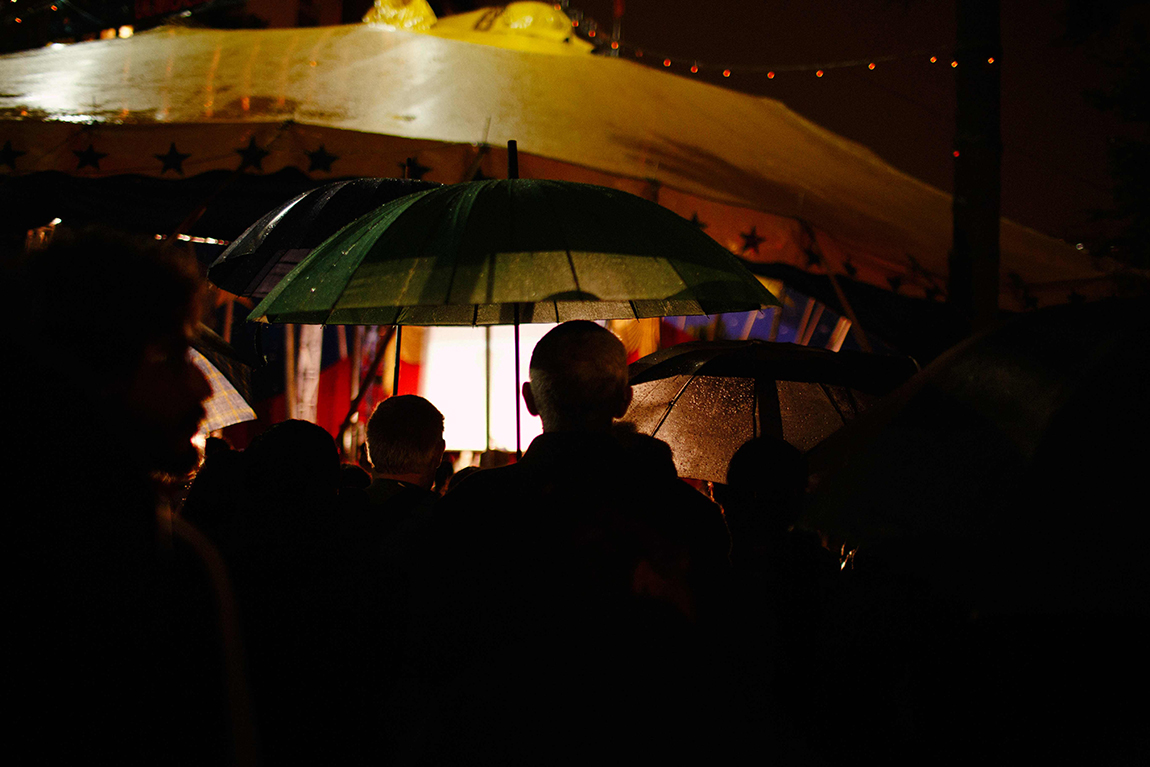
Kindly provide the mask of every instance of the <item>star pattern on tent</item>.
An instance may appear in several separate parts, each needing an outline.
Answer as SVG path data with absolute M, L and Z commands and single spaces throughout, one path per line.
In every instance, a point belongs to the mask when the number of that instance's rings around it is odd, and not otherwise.
M 700 230 L 706 230 L 708 225 L 700 219 L 697 212 L 693 212 L 690 221 L 690 223 Z M 752 226 L 752 233 L 756 235 L 754 228 Z
M 410 179 L 421 180 L 426 173 L 432 170 L 430 167 L 421 165 L 418 161 L 416 157 L 409 157 L 399 166 L 405 171 L 405 178 Z
M 822 260 L 819 253 L 812 249 L 808 249 L 804 252 L 807 258 L 807 266 L 808 268 L 820 265 Z
M 492 177 L 490 177 L 483 173 L 482 168 L 477 169 L 471 180 L 473 181 L 492 180 L 497 180 Z
M 240 155 L 242 159 L 238 170 L 242 171 L 248 168 L 254 168 L 262 173 L 262 163 L 264 159 L 270 152 L 257 146 L 255 138 L 252 136 L 247 147 L 237 149 L 233 150 Z
M 942 293 L 942 292 L 937 286 L 931 285 L 924 289 L 925 298 L 928 300 L 933 301 L 937 299 Z
M 902 278 L 898 276 L 892 276 L 887 278 L 887 281 L 892 291 L 897 294 L 902 283 Z
M 183 161 L 190 157 L 190 153 L 179 153 L 175 145 L 172 141 L 169 149 L 166 154 L 154 154 L 153 156 L 162 163 L 161 175 L 171 170 L 176 172 L 181 175 L 185 175 L 182 166 Z
M 321 144 L 321 146 L 316 150 L 304 153 L 309 157 L 309 164 L 308 173 L 312 172 L 321 171 L 330 173 L 332 170 L 332 165 L 339 157 L 326 151 L 325 145 Z
M 743 240 L 742 253 L 746 253 L 749 250 L 753 250 L 757 255 L 759 252 L 759 245 L 767 239 L 757 234 L 756 227 L 752 226 L 749 233 L 740 233 L 739 235 Z
M 1086 302 L 1086 296 L 1076 291 L 1072 290 L 1067 299 L 1070 304 L 1075 305 L 1082 304 Z
M 913 255 L 909 254 L 905 254 L 910 268 L 910 273 L 916 275 L 923 277 L 930 281 L 930 275 L 921 265 Z
M 89 147 L 84 150 L 73 150 L 73 153 L 77 156 L 78 160 L 77 170 L 87 167 L 92 167 L 100 171 L 100 160 L 108 156 L 108 153 L 99 152 L 94 148 L 94 144 L 89 143 Z
M 850 260 L 848 260 L 843 263 L 844 270 L 849 277 L 854 278 L 857 274 L 857 268 L 852 264 Z
M 26 153 L 25 151 L 18 151 L 13 148 L 10 140 L 5 142 L 4 146 L 0 151 L 0 164 L 6 165 L 14 171 L 17 170 L 16 165 L 16 161 L 18 157 Z
M 1030 310 L 1038 309 L 1038 298 L 1031 293 L 1024 279 L 1016 272 L 1009 272 L 1007 275 L 1008 282 L 1018 298 L 1022 303 L 1025 309 Z

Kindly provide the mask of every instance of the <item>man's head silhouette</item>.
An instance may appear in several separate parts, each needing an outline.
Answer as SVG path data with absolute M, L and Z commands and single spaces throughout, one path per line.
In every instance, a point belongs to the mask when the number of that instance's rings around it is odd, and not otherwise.
M 98 429 L 122 443 L 136 469 L 182 475 L 194 468 L 199 456 L 191 442 L 205 413 L 202 404 L 211 394 L 211 386 L 189 356 L 189 345 L 198 327 L 202 282 L 193 258 L 148 239 L 134 238 L 104 229 L 88 229 L 75 232 L 60 229 L 47 249 L 27 254 L 13 276 L 20 321 L 29 329 L 19 339 L 34 365 L 41 367 L 40 373 L 74 385 L 84 382 L 77 394 L 91 406 Z
M 604 431 L 609 429 L 614 419 L 623 416 L 631 401 L 632 391 L 629 385 L 625 348 L 620 340 L 609 331 L 590 321 L 569 321 L 551 330 L 536 345 L 530 361 L 530 382 L 523 384 L 522 393 L 529 412 L 542 418 L 544 432 L 565 431 Z
M 377 476 L 408 482 L 430 489 L 442 460 L 445 446 L 443 438 L 444 418 L 440 411 L 425 398 L 414 395 L 400 395 L 387 398 L 377 406 L 368 422 L 367 441 L 369 458 Z

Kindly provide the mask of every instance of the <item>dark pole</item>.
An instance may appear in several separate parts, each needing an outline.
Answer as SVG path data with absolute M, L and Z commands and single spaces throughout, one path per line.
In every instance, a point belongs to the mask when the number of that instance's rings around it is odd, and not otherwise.
M 522 457 L 521 442 L 521 416 L 519 399 L 520 379 L 520 351 L 519 347 L 520 343 L 519 322 L 519 303 L 514 304 L 514 337 L 513 341 L 514 345 L 515 373 L 515 411 L 516 433 L 516 457 L 518 461 Z
M 948 301 L 968 331 L 975 332 L 994 323 L 998 309 L 1000 252 L 999 247 L 1001 140 L 1000 131 L 1000 0 L 957 0 L 956 95 L 956 133 L 954 149 L 953 245 L 949 260 Z
M 491 373 L 492 362 L 491 345 L 491 326 L 485 326 L 485 422 L 486 426 L 485 439 L 485 452 L 491 450 Z
M 517 149 L 517 144 L 516 140 L 508 140 L 508 179 L 519 179 Z
M 517 460 L 522 457 L 521 444 L 521 419 L 519 399 L 520 361 L 519 338 L 519 303 L 514 303 L 514 335 L 515 385 L 515 408 L 516 432 L 516 456 Z M 517 142 L 513 140 L 508 140 L 508 179 L 519 179 L 517 149 Z
M 398 324 L 394 326 L 395 348 L 392 396 L 397 396 L 399 393 L 398 389 L 400 380 L 401 348 L 402 326 Z

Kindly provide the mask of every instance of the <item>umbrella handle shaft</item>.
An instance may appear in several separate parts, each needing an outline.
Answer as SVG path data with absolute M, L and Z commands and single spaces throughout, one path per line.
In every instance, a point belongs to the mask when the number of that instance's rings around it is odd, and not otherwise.
M 521 442 L 521 415 L 519 398 L 520 378 L 520 351 L 519 314 L 519 306 L 516 302 L 514 306 L 514 349 L 515 371 L 515 408 L 516 434 L 516 461 L 522 457 Z
M 402 326 L 397 325 L 394 327 L 395 343 L 395 352 L 393 378 L 392 396 L 397 396 L 399 393 L 401 350 Z

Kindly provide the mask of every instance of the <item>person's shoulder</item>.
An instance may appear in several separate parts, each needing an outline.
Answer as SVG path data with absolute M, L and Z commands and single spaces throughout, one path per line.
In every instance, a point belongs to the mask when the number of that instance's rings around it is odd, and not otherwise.
M 469 502 L 478 498 L 482 498 L 494 493 L 505 491 L 516 483 L 520 474 L 520 470 L 516 464 L 476 471 L 453 487 L 444 495 L 439 504 L 439 508 L 449 508 L 461 502 Z

